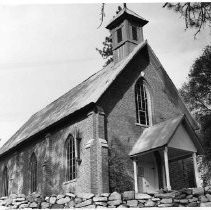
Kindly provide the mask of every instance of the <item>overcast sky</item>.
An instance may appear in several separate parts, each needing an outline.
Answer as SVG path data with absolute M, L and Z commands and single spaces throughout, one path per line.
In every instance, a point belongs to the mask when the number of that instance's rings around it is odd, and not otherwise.
M 104 27 L 114 15 L 118 5 L 116 4 L 106 4 L 105 10 L 106 16 L 102 27 L 98 29 L 101 4 L 95 4 L 35 5 L 0 5 L 0 132 L 1 144 L 6 140 L 13 135 L 16 130 L 33 114 L 54 100 L 97 71 L 100 70 L 104 62 L 95 49 L 100 46 L 108 32 Z M 144 36 L 148 41 L 176 86 L 178 88 L 186 79 L 189 70 L 195 58 L 201 54 L 203 48 L 210 43 L 210 31 L 207 29 L 200 33 L 195 41 L 193 36 L 196 31 L 184 31 L 184 21 L 179 15 L 175 14 L 171 11 L 162 8 L 162 4 L 127 4 L 128 8 L 150 21 L 144 28 Z

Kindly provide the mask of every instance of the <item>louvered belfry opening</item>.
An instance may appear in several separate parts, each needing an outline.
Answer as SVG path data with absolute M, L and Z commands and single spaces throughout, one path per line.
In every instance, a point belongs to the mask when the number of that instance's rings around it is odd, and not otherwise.
M 68 181 L 72 180 L 76 178 L 76 166 L 75 149 L 75 143 L 74 139 L 72 135 L 69 135 L 66 141 L 65 147 L 66 151 L 66 181 Z
M 136 113 L 137 123 L 144 125 L 149 125 L 148 107 L 148 102 L 146 88 L 145 89 L 143 78 L 140 78 L 136 84 L 135 89 L 136 107 Z
M 142 17 L 126 7 L 122 8 L 124 9 L 118 11 L 116 15 L 109 23 L 106 27 L 110 32 L 111 34 L 112 44 L 113 58 L 115 64 L 123 59 L 124 59 L 133 51 L 136 46 L 144 41 L 143 31 L 143 27 L 148 23 L 148 21 Z
M 3 172 L 3 194 L 4 196 L 8 196 L 8 171 L 6 165 Z
M 34 152 L 31 156 L 30 163 L 31 179 L 31 192 L 36 192 L 37 188 L 37 159 L 35 154 Z

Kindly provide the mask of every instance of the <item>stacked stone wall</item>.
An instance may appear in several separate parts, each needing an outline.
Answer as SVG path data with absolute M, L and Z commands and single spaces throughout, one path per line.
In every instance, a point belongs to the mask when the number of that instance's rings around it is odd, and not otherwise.
M 75 208 L 132 208 L 155 207 L 211 207 L 211 185 L 210 187 L 200 188 L 188 188 L 177 191 L 162 191 L 154 193 L 136 193 L 133 191 L 127 191 L 121 194 L 117 192 L 109 193 L 105 193 L 97 195 L 90 193 L 80 193 L 76 195 L 71 193 L 56 195 L 55 194 L 47 197 L 43 197 L 43 196 L 37 193 L 33 193 L 27 196 L 23 194 L 15 195 L 17 194 L 12 194 L 8 197 L 4 197 L 0 198 L 0 209 L 52 209 Z

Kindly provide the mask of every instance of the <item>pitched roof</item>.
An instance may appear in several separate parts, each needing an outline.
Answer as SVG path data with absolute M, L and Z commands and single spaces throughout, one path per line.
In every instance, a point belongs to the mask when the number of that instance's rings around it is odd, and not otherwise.
M 143 26 L 148 23 L 148 21 L 142 17 L 126 7 L 127 8 L 123 8 L 109 23 L 106 27 L 107 29 L 111 29 L 116 26 L 115 25 L 119 23 L 123 20 L 127 18 L 129 18 L 135 21 L 136 21 L 140 22 L 142 26 Z
M 132 52 L 125 58 L 116 64 L 112 63 L 107 66 L 90 77 L 50 104 L 30 117 L 28 121 L 0 148 L 0 156 L 14 147 L 25 141 L 27 139 L 42 131 L 43 130 L 48 128 L 64 118 L 87 106 L 92 103 L 96 103 L 103 94 L 111 84 L 116 78 L 136 55 L 142 49 L 147 45 L 148 53 L 152 55 L 158 66 L 162 67 L 157 69 L 158 73 L 163 76 L 162 77 L 169 90 L 173 90 L 173 92 L 166 93 L 169 95 L 173 95 L 178 97 L 172 99 L 176 106 L 180 107 L 181 111 L 185 114 L 194 129 L 196 129 L 197 125 L 195 121 L 191 116 L 178 94 L 178 93 L 170 78 L 168 76 L 161 64 L 146 40 L 136 46 Z
M 167 145 L 170 141 L 178 127 L 184 119 L 186 123 L 188 126 L 188 122 L 184 115 L 179 115 L 178 117 L 174 118 L 172 118 L 163 122 L 157 124 L 151 127 L 145 129 L 133 147 L 129 154 L 131 156 L 137 155 L 148 151 L 163 147 Z M 188 130 L 191 135 L 192 135 L 192 139 L 198 150 L 198 153 L 203 153 L 203 150 L 200 142 L 194 131 L 191 132 L 190 127 Z
M 133 51 L 124 59 L 116 64 L 112 63 L 96 73 L 83 82 L 72 89 L 68 92 L 33 115 L 30 118 L 0 149 L 0 155 L 11 149 L 30 137 L 49 127 L 60 120 L 79 110 L 92 103 L 96 103 L 101 96 L 120 73 L 131 60 L 147 43 L 146 40 L 135 47 Z

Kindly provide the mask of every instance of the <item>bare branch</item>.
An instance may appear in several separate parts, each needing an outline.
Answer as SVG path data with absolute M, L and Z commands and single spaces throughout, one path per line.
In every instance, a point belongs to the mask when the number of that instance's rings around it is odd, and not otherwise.
M 100 16 L 101 15 L 100 21 L 101 21 L 99 26 L 96 28 L 100 28 L 103 22 L 105 15 L 104 8 L 105 10 L 105 3 L 102 3 L 101 10 Z
M 197 35 L 205 25 L 206 25 L 210 26 L 211 20 L 211 2 L 195 2 L 175 3 L 168 3 L 168 2 L 163 5 L 163 8 L 173 9 L 176 13 L 180 13 L 183 18 L 184 18 L 185 22 L 185 27 L 186 29 L 191 28 L 195 28 L 196 30 L 196 32 L 194 36 L 195 39 Z

